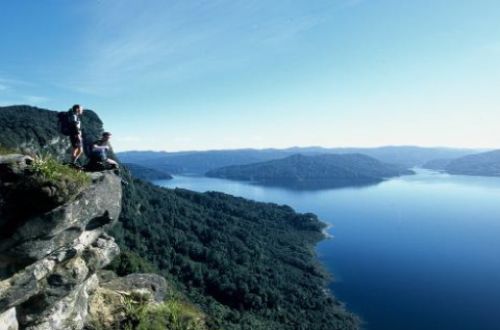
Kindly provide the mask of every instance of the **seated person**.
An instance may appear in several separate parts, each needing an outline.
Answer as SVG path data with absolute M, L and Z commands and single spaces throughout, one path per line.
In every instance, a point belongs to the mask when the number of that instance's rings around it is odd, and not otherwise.
M 118 163 L 112 159 L 108 158 L 107 154 L 110 149 L 109 141 L 111 137 L 111 133 L 107 132 L 104 132 L 101 138 L 93 143 L 91 147 L 90 159 L 87 169 L 92 170 L 101 170 L 114 169 L 118 168 Z

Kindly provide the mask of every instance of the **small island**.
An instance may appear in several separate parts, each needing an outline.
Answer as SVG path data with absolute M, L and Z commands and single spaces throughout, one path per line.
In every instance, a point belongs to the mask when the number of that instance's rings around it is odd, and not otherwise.
M 414 174 L 414 172 L 398 165 L 386 164 L 374 158 L 361 154 L 324 154 L 312 156 L 298 154 L 281 159 L 251 164 L 225 167 L 207 172 L 205 176 L 252 182 L 264 185 L 284 186 L 289 188 L 304 189 L 322 189 L 353 186 L 361 186 L 379 183 L 388 178 L 409 174 Z

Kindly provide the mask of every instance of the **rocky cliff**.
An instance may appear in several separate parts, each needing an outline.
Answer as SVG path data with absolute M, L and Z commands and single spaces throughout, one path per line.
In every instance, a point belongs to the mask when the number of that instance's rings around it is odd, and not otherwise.
M 114 289 L 119 288 L 121 293 L 138 289 L 142 289 L 155 294 L 152 300 L 163 301 L 166 284 L 164 279 L 154 274 L 122 279 L 107 275 L 108 279 L 99 278 L 98 272 L 121 252 L 114 239 L 104 232 L 115 223 L 120 213 L 122 193 L 120 176 L 112 172 L 91 173 L 89 184 L 61 204 L 44 212 L 20 212 L 21 208 L 8 208 L 9 204 L 5 199 L 27 179 L 33 159 L 20 155 L 0 156 L 0 208 L 6 212 L 1 212 L 0 231 L 2 238 L 0 242 L 0 329 L 77 329 L 90 328 L 97 322 L 105 308 L 112 310 L 121 304 L 120 295 Z M 107 306 L 95 307 L 106 292 L 108 297 L 114 293 L 118 300 L 114 307 Z M 37 202 L 28 194 L 23 198 L 24 208 L 34 208 Z M 119 315 L 115 313 L 107 318 L 108 324 L 112 324 Z M 50 190 L 44 190 L 48 195 Z

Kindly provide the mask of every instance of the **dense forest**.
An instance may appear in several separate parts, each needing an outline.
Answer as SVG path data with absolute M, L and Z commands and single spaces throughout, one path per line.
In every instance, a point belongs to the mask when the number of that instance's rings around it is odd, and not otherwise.
M 131 173 L 134 177 L 140 179 L 148 181 L 157 180 L 167 180 L 172 179 L 171 175 L 165 172 L 150 168 L 136 164 L 132 163 L 123 163 L 122 165 L 126 167 Z
M 215 192 L 203 194 L 180 189 L 172 190 L 161 188 L 132 177 L 127 170 L 123 168 L 123 206 L 118 225 L 112 231 L 122 250 L 122 255 L 111 265 L 120 275 L 140 271 L 154 271 L 166 277 L 172 285 L 200 307 L 208 316 L 212 329 L 358 329 L 358 320 L 324 289 L 329 278 L 316 261 L 314 253 L 314 244 L 323 237 L 321 231 L 324 225 L 312 214 L 297 214 L 290 207 L 255 202 Z M 62 159 L 67 155 L 68 139 L 59 133 L 56 112 L 24 106 L 0 107 L 0 148 L 39 153 L 47 152 Z M 102 123 L 94 113 L 87 110 L 84 114 L 84 135 L 87 142 L 94 139 L 103 131 Z
M 321 231 L 324 226 L 313 214 L 297 214 L 290 207 L 256 202 L 220 193 L 212 192 L 202 194 L 180 189 L 171 190 L 157 187 L 139 180 L 133 180 L 124 186 L 124 203 L 119 225 L 114 228 L 112 233 L 122 247 L 134 256 L 132 261 L 126 259 L 121 261 L 129 265 L 140 265 L 143 259 L 175 283 L 195 302 L 201 305 L 206 312 L 213 317 L 213 327 L 227 329 L 334 329 L 355 328 L 357 320 L 323 289 L 328 277 L 315 260 L 313 249 L 315 243 L 323 237 Z M 116 265 L 123 273 L 123 265 Z M 137 271 L 136 266 L 129 271 Z
M 315 189 L 373 184 L 380 182 L 386 178 L 414 173 L 400 166 L 385 164 L 369 156 L 358 154 L 324 154 L 314 156 L 294 155 L 287 158 L 252 164 L 226 167 L 210 171 L 206 175 L 210 177 L 216 177 L 236 180 L 249 181 L 261 184 L 283 186 L 302 189 Z

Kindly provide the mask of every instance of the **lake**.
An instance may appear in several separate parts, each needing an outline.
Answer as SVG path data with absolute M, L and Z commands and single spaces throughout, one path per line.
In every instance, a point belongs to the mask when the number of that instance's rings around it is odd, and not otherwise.
M 334 237 L 323 241 L 317 245 L 317 256 L 335 278 L 330 287 L 336 297 L 345 302 L 348 308 L 365 320 L 364 328 L 371 330 L 461 330 L 500 330 L 498 315 L 500 304 L 500 178 L 455 176 L 424 170 L 417 170 L 417 175 L 395 178 L 370 187 L 309 191 L 299 191 L 253 185 L 229 180 L 200 177 L 177 176 L 172 180 L 154 182 L 165 187 L 180 187 L 196 191 L 218 191 L 255 200 L 289 205 L 299 212 L 314 212 L 323 221 L 333 226 L 328 231 Z

